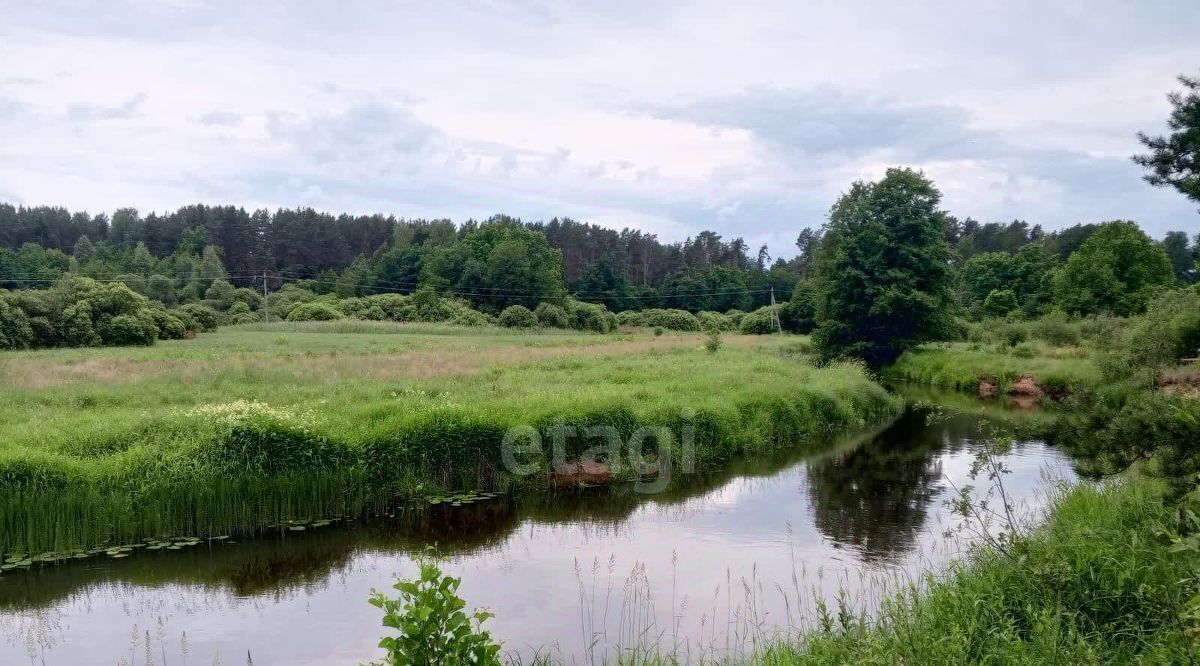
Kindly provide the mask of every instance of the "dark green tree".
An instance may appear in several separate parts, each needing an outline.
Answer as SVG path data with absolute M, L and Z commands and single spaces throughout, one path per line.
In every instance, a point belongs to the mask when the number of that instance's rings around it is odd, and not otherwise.
M 818 281 L 818 323 L 813 339 L 823 358 L 858 357 L 875 367 L 891 361 L 905 350 L 925 341 L 939 339 L 949 335 L 953 303 L 950 247 L 946 239 L 946 215 L 938 208 L 941 193 L 922 173 L 906 168 L 891 168 L 878 183 L 855 182 L 831 209 L 829 225 L 820 250 Z
M 611 260 L 603 259 L 590 265 L 585 269 L 575 293 L 580 300 L 603 303 L 610 311 L 618 312 L 631 307 L 630 300 L 631 291 L 629 283 L 624 274 L 618 270 Z
M 1055 303 L 1067 313 L 1085 315 L 1105 312 L 1123 316 L 1140 313 L 1157 288 L 1170 286 L 1175 280 L 1170 261 L 1162 247 L 1152 241 L 1133 221 L 1115 221 L 1103 224 L 1068 260 L 1055 276 L 1053 286 Z
M 509 221 L 487 221 L 454 242 L 439 247 L 429 253 L 423 266 L 423 284 L 440 291 L 448 291 L 468 299 L 480 307 L 497 312 L 510 305 L 519 304 L 531 309 L 542 301 L 561 299 L 563 294 L 561 253 L 549 246 L 544 235 Z
M 963 269 L 964 305 L 971 306 L 981 304 L 992 291 L 1010 288 L 1016 272 L 1016 257 L 1006 252 L 984 252 L 970 257 Z
M 421 247 L 416 245 L 406 245 L 402 247 L 395 247 L 379 254 L 372 263 L 374 272 L 369 287 L 370 291 L 392 292 L 396 291 L 403 292 L 415 291 L 421 278 L 423 252 Z
M 1162 242 L 1162 246 L 1169 259 L 1176 278 L 1181 282 L 1190 282 L 1195 279 L 1197 271 L 1196 258 L 1192 255 L 1192 250 L 1189 246 L 1189 238 L 1187 233 L 1182 231 L 1173 231 L 1167 233 Z
M 816 325 L 816 316 L 818 297 L 818 293 L 814 280 L 802 280 L 796 284 L 789 301 L 779 306 L 778 311 L 781 326 L 786 331 L 805 334 L 810 333 Z
M 1155 186 L 1169 186 L 1175 188 L 1191 200 L 1200 203 L 1200 79 L 1181 75 L 1178 80 L 1184 87 L 1184 91 L 1175 91 L 1168 94 L 1168 99 L 1173 109 L 1168 120 L 1169 136 L 1152 136 L 1140 132 L 1138 138 L 1150 153 L 1134 156 L 1133 160 L 1147 170 L 1145 180 Z
M 77 240 L 72 251 L 73 258 L 81 265 L 85 264 L 91 260 L 95 254 L 96 250 L 94 245 L 85 234 Z
M 1010 289 L 996 289 L 989 293 L 982 303 L 983 312 L 989 316 L 996 317 L 1002 317 L 1017 309 L 1019 305 L 1015 293 Z

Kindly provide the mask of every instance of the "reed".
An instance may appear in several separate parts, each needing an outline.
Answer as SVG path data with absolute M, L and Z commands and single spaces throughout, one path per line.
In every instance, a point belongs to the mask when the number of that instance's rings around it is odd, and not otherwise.
M 77 381 L 36 389 L 8 386 L 0 396 L 0 552 L 37 553 L 135 542 L 164 535 L 212 536 L 253 531 L 291 519 L 355 515 L 387 501 L 467 489 L 505 490 L 549 483 L 550 445 L 532 458 L 540 472 L 517 477 L 504 466 L 504 438 L 511 428 L 530 427 L 546 434 L 555 426 L 576 427 L 579 433 L 565 442 L 568 457 L 600 443 L 584 434 L 588 426 L 610 426 L 625 440 L 639 428 L 664 429 L 673 434 L 658 444 L 665 459 L 682 459 L 685 431 L 694 432 L 696 472 L 716 469 L 739 456 L 788 447 L 818 447 L 842 434 L 858 432 L 897 413 L 902 405 L 856 365 L 841 364 L 818 368 L 781 353 L 786 341 L 731 344 L 717 355 L 703 351 L 700 335 L 665 343 L 648 336 L 617 355 L 578 353 L 533 357 L 517 354 L 466 374 L 371 377 L 304 372 L 307 366 L 345 360 L 322 334 L 359 348 L 353 358 L 370 357 L 379 340 L 354 341 L 334 326 L 322 333 L 278 331 L 287 345 L 257 339 L 249 352 L 269 362 L 227 368 L 217 358 L 164 344 L 153 359 L 143 350 L 103 350 L 110 361 L 137 363 L 171 359 L 182 367 L 123 380 L 83 375 Z M 464 357 L 512 345 L 512 332 L 446 341 L 435 331 L 413 336 L 413 346 L 455 349 Z M 573 335 L 533 334 L 532 343 L 576 349 Z M 78 350 L 41 352 L 44 360 L 70 365 Z M 219 336 L 244 337 L 243 331 L 213 333 L 209 348 L 226 348 Z

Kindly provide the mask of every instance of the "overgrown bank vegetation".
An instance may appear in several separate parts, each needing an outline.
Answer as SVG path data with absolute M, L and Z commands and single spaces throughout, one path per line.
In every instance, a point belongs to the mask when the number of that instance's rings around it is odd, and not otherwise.
M 1200 623 L 1194 598 L 1198 590 L 1195 577 L 1200 555 L 1194 548 L 1196 501 L 1185 506 L 1191 517 L 1181 525 L 1175 511 L 1164 505 L 1159 489 L 1149 482 L 1134 481 L 1103 487 L 1083 487 L 1058 494 L 1048 522 L 1030 536 L 1017 539 L 1008 552 L 985 548 L 945 573 L 930 574 L 922 585 L 893 596 L 870 618 L 831 611 L 828 621 L 811 633 L 797 639 L 777 642 L 751 662 L 764 665 L 820 664 L 969 663 L 1069 664 L 1086 663 L 1188 663 L 1195 654 Z
M 732 341 L 716 355 L 703 351 L 700 337 L 641 337 L 612 341 L 575 334 L 442 336 L 409 329 L 372 336 L 360 333 L 242 334 L 234 327 L 197 340 L 163 344 L 147 350 L 110 350 L 105 361 L 78 366 L 71 350 L 32 352 L 9 358 L 4 370 L 20 383 L 4 387 L 0 424 L 0 550 L 34 553 L 178 534 L 205 536 L 257 528 L 294 518 L 312 518 L 363 511 L 380 500 L 471 488 L 504 490 L 515 484 L 545 485 L 549 481 L 550 443 L 527 460 L 538 472 L 516 478 L 504 468 L 502 444 L 509 428 L 530 425 L 544 432 L 554 424 L 614 426 L 624 440 L 641 427 L 667 427 L 668 442 L 645 441 L 647 463 L 660 445 L 679 459 L 684 431 L 694 431 L 697 472 L 715 468 L 740 455 L 806 442 L 813 444 L 866 427 L 898 412 L 900 404 L 856 365 L 842 364 L 819 368 L 780 355 L 787 347 L 784 340 L 749 338 Z M 580 435 L 564 441 L 569 458 L 603 442 Z M 337 331 L 341 323 L 331 322 L 308 329 Z M 214 357 L 194 345 L 227 351 Z

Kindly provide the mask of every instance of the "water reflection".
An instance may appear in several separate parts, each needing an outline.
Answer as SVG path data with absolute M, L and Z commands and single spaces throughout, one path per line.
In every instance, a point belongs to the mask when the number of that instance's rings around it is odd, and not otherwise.
M 945 436 L 943 431 L 927 426 L 924 413 L 914 411 L 904 415 L 892 427 L 866 445 L 838 455 L 826 461 L 808 466 L 807 490 L 817 528 L 836 543 L 855 549 L 865 561 L 896 561 L 913 550 L 930 506 L 939 495 L 943 473 L 939 451 L 955 452 L 964 440 Z
M 928 424 L 923 412 L 910 412 L 877 436 L 804 459 L 786 455 L 741 462 L 721 473 L 649 497 L 621 488 L 529 494 L 456 508 L 400 512 L 392 518 L 348 523 L 240 543 L 213 542 L 180 552 L 138 552 L 126 559 L 67 563 L 0 577 L 0 625 L 8 644 L 0 644 L 0 664 L 28 660 L 26 644 L 35 633 L 36 652 L 47 664 L 111 662 L 128 651 L 131 625 L 164 627 L 163 653 L 180 655 L 180 633 L 188 632 L 193 654 L 245 655 L 248 649 L 259 663 L 357 664 L 377 656 L 378 616 L 365 600 L 370 588 L 387 588 L 397 575 L 412 573 L 411 556 L 434 544 L 451 558 L 450 571 L 464 577 L 463 591 L 470 603 L 496 610 L 494 632 L 523 654 L 557 642 L 564 657 L 587 659 L 587 645 L 623 636 L 624 594 L 637 587 L 644 617 L 655 618 L 661 640 L 690 645 L 721 643 L 716 625 L 742 633 L 751 613 L 762 627 L 792 628 L 803 621 L 797 609 L 844 587 L 867 595 L 877 575 L 889 576 L 946 559 L 942 536 L 947 480 L 963 484 L 979 435 L 977 418 L 959 417 Z M 1043 465 L 1064 461 L 1057 452 L 1036 441 L 1019 443 L 1010 459 L 1012 492 L 1019 497 L 1032 497 Z M 588 631 L 581 631 L 581 615 L 588 619 Z

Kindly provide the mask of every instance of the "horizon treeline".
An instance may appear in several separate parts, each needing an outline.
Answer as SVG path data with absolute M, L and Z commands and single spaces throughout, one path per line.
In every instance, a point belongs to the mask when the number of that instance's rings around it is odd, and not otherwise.
M 692 310 L 752 309 L 769 303 L 773 289 L 777 300 L 787 300 L 798 282 L 810 273 L 823 230 L 805 227 L 798 233 L 794 258 L 773 260 L 766 245 L 753 250 L 742 237 L 726 240 L 708 229 L 680 242 L 663 243 L 653 234 L 630 228 L 618 230 L 565 218 L 530 223 L 504 215 L 456 224 L 447 219 L 407 219 L 381 215 L 335 215 L 306 208 L 249 211 L 235 206 L 189 205 L 168 213 L 141 214 L 134 208 L 120 208 L 109 216 L 48 206 L 26 207 L 0 203 L 0 287 L 11 289 L 45 286 L 68 271 L 99 279 L 148 278 L 179 257 L 195 257 L 194 265 L 219 262 L 219 271 L 237 286 L 261 285 L 264 274 L 271 290 L 288 281 L 306 280 L 349 297 L 390 292 L 409 293 L 423 286 L 510 302 L 501 295 L 528 288 L 528 282 L 499 286 L 489 283 L 486 272 L 525 273 L 525 279 L 537 282 L 540 297 L 560 290 L 585 300 L 605 303 L 613 311 L 663 306 Z M 965 268 L 1000 253 L 1015 256 L 1025 247 L 1037 243 L 1045 256 L 1062 263 L 1102 226 L 1092 222 L 1049 232 L 1021 220 L 985 223 L 946 215 L 945 233 L 956 265 Z M 1184 231 L 1173 231 L 1158 242 L 1167 253 L 1181 282 L 1193 280 L 1200 249 L 1200 234 L 1193 240 Z M 489 254 L 501 240 L 509 249 L 503 266 L 486 266 L 490 256 L 471 256 L 472 243 L 461 243 L 483 227 L 517 228 L 537 234 L 501 234 L 488 243 Z

